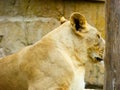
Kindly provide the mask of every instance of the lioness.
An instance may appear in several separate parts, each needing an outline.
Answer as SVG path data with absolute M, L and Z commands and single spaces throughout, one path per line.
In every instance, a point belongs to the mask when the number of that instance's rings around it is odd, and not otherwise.
M 83 90 L 85 85 L 84 80 L 85 68 L 85 64 L 88 62 L 94 63 L 103 60 L 104 46 L 105 43 L 98 30 L 87 23 L 86 18 L 77 12 L 76 12 L 71 15 L 71 16 L 69 21 L 67 21 L 57 28 L 46 35 L 39 41 L 35 43 L 36 44 L 24 48 L 18 52 L 16 53 L 3 58 L 0 61 L 0 90 Z

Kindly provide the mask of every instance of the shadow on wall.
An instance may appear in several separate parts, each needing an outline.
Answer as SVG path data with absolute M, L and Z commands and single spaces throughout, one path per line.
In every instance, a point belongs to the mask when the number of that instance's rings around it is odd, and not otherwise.
M 6 56 L 4 51 L 2 47 L 0 47 L 0 57 L 2 57 Z M 0 44 L 2 42 L 3 36 L 4 35 L 0 35 Z
M 0 44 L 2 40 L 3 39 L 3 35 L 0 35 Z

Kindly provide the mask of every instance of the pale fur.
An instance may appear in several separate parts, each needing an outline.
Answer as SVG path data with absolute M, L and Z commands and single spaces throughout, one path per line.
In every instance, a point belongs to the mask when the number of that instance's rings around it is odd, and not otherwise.
M 9 56 L 5 57 L 0 60 L 0 90 L 83 90 L 85 85 L 84 79 L 85 71 L 85 64 L 88 62 L 95 61 L 92 53 L 96 53 L 96 55 L 101 55 L 99 51 L 95 49 L 92 52 L 91 48 L 97 47 L 93 44 L 99 43 L 99 45 L 97 45 L 98 48 L 103 50 L 104 48 L 104 42 L 101 36 L 99 37 L 101 38 L 97 38 L 96 34 L 98 34 L 98 31 L 93 27 L 86 23 L 86 28 L 84 28 L 85 32 L 73 30 L 71 23 L 71 21 L 68 21 L 63 24 L 43 37 L 40 41 L 36 42 L 35 44 L 24 48 L 18 52 Z

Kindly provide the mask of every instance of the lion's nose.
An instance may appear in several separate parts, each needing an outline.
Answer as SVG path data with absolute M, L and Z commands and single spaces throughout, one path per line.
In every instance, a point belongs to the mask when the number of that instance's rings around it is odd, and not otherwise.
M 103 61 L 103 59 L 99 57 L 95 57 L 96 60 L 100 62 L 101 61 Z

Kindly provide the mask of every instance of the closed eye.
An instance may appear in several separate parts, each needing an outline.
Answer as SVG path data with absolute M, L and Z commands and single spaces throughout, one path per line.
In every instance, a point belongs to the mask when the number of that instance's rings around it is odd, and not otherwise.
M 101 35 L 97 34 L 97 37 L 100 38 L 100 36 Z

